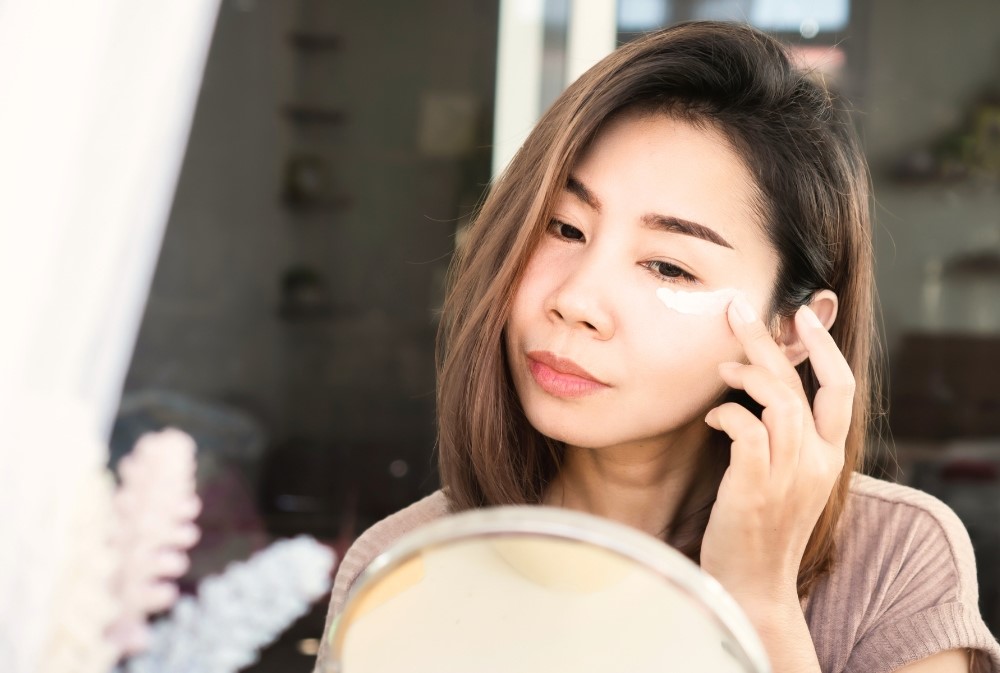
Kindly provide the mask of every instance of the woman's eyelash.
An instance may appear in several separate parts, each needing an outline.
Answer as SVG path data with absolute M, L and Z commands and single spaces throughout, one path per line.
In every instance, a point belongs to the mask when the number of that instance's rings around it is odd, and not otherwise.
M 693 275 L 679 267 L 671 263 L 663 261 L 654 261 L 643 263 L 653 274 L 663 279 L 680 279 L 690 282 L 697 282 L 697 279 Z
M 550 230 L 556 235 L 569 240 L 584 240 L 585 238 L 581 230 L 574 226 L 556 219 L 550 220 Z
M 695 276 L 676 265 L 666 261 L 655 260 L 642 263 L 657 279 L 681 280 L 692 283 L 699 282 Z M 583 232 L 577 227 L 557 219 L 551 219 L 549 228 L 553 235 L 567 240 L 580 241 L 586 240 Z

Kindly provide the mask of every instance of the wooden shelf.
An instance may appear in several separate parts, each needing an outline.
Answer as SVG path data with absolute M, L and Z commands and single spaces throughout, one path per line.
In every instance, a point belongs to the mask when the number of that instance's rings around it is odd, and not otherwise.
M 316 124 L 340 124 L 346 122 L 346 114 L 342 109 L 318 105 L 299 103 L 286 104 L 282 112 L 292 120 L 299 123 Z
M 289 33 L 289 40 L 295 47 L 304 51 L 331 51 L 340 49 L 342 45 L 342 38 L 337 34 L 300 30 Z

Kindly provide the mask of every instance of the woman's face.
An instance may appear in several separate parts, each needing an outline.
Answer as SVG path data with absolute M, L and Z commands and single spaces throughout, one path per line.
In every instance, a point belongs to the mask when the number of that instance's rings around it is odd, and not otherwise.
M 766 239 L 753 204 L 756 193 L 750 174 L 720 133 L 662 115 L 625 115 L 608 124 L 578 164 L 558 199 L 549 229 L 533 254 L 516 293 L 506 329 L 506 344 L 513 380 L 528 420 L 543 434 L 573 446 L 595 448 L 635 444 L 665 446 L 680 433 L 705 431 L 703 416 L 725 391 L 716 365 L 744 357 L 724 314 L 689 315 L 669 309 L 655 294 L 658 288 L 695 292 L 739 289 L 762 316 L 775 278 L 777 256 Z

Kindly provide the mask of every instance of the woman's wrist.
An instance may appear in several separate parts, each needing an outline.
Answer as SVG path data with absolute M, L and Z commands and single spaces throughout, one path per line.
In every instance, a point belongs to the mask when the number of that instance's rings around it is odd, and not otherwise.
M 797 610 L 801 613 L 799 597 L 797 591 L 797 577 L 790 565 L 783 570 L 764 575 L 762 568 L 742 566 L 715 569 L 703 562 L 701 568 L 717 580 L 732 598 L 734 598 L 748 616 L 767 619 L 770 614 L 783 607 L 787 610 Z
M 785 592 L 771 600 L 758 596 L 751 598 L 737 599 L 759 636 L 772 663 L 774 673 L 794 672 L 799 673 L 820 672 L 819 664 L 810 632 L 796 592 Z

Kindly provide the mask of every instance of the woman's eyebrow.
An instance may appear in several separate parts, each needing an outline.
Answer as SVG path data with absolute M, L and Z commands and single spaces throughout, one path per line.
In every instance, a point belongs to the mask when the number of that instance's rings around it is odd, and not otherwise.
M 574 195 L 593 210 L 600 214 L 602 206 L 600 201 L 595 194 L 582 183 L 579 179 L 572 175 L 567 177 L 566 190 Z
M 730 249 L 734 249 L 732 245 L 716 232 L 709 227 L 673 216 L 668 216 L 649 212 L 642 217 L 643 224 L 648 228 L 695 237 Z M 594 211 L 600 213 L 602 205 L 598 197 L 574 175 L 568 175 L 566 189 Z
M 653 213 L 649 213 L 642 216 L 642 223 L 648 228 L 695 237 L 730 249 L 734 249 L 732 245 L 728 242 L 714 230 L 706 226 L 676 217 Z

